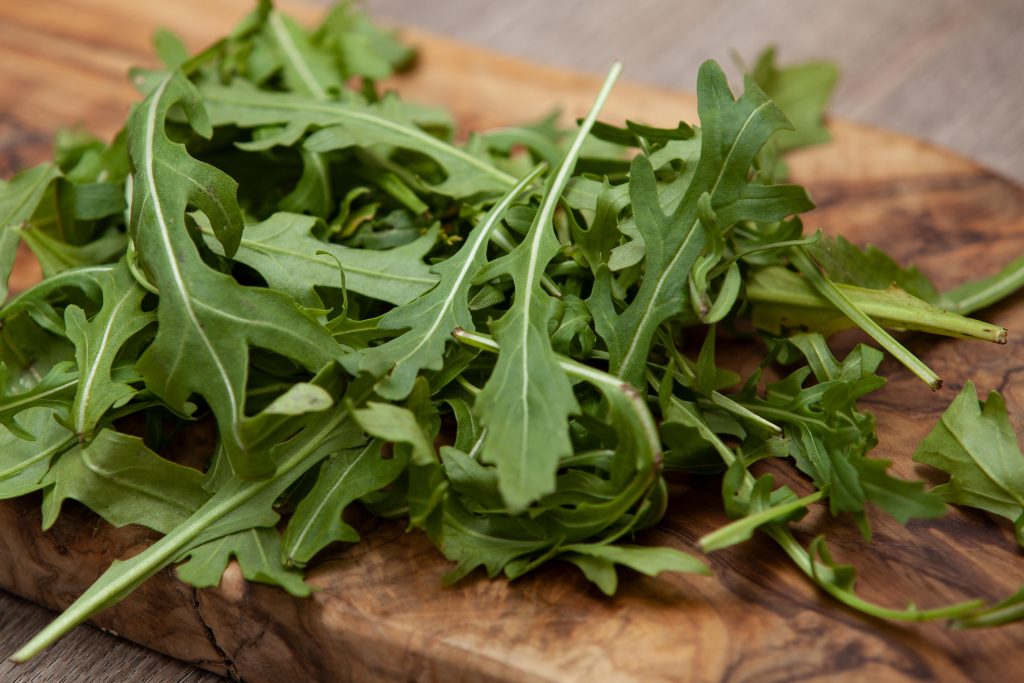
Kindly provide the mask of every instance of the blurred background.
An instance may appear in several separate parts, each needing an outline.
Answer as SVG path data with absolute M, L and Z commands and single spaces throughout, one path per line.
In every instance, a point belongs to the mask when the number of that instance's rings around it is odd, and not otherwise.
M 836 115 L 913 135 L 951 149 L 1020 182 L 1024 182 L 1024 0 L 514 0 L 436 0 L 428 3 L 405 0 L 365 0 L 364 6 L 373 15 L 392 24 L 413 26 L 515 56 L 603 75 L 614 59 L 625 62 L 624 79 L 692 91 L 700 62 L 712 57 L 736 75 L 735 56 L 751 64 L 762 47 L 775 44 L 781 63 L 824 58 L 838 63 L 842 76 L 830 110 Z

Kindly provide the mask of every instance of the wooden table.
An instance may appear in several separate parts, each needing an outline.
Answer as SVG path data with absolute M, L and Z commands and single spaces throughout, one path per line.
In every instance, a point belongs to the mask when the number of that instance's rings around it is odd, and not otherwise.
M 781 680 L 798 673 L 821 677 L 849 666 L 848 675 L 914 679 L 930 676 L 955 680 L 993 676 L 997 670 L 977 663 L 1001 658 L 1000 675 L 1020 670 L 1021 627 L 1010 628 L 990 637 L 949 634 L 936 626 L 903 629 L 862 619 L 825 600 L 783 564 L 768 544 L 755 543 L 714 558 L 722 583 L 690 580 L 629 581 L 619 602 L 602 601 L 576 579 L 562 581 L 555 571 L 510 587 L 475 579 L 465 586 L 466 604 L 528 606 L 545 629 L 566 634 L 624 629 L 629 609 L 660 601 L 677 603 L 662 634 L 649 634 L 659 648 L 642 656 L 661 661 L 671 649 L 699 665 L 694 678 Z M 194 47 L 224 30 L 242 3 L 235 1 L 135 4 L 124 0 L 63 0 L 0 7 L 0 92 L 19 92 L 4 103 L 0 142 L 7 170 L 43 158 L 54 126 L 80 119 L 101 133 L 110 133 L 133 94 L 119 76 L 127 64 L 149 61 L 145 36 L 153 24 L 184 28 Z M 817 220 L 833 229 L 851 230 L 861 239 L 888 244 L 893 223 L 914 226 L 917 238 L 903 242 L 897 254 L 914 258 L 943 285 L 954 284 L 958 274 L 944 267 L 947 251 L 959 249 L 987 271 L 1024 249 L 1024 200 L 1019 191 L 966 162 L 903 138 L 840 123 L 835 148 L 805 155 L 794 166 L 820 203 Z M 545 112 L 556 99 L 573 112 L 584 108 L 594 87 L 590 80 L 555 71 L 534 73 L 509 60 L 481 58 L 472 64 L 460 50 L 433 41 L 423 66 L 425 78 L 407 86 L 413 99 L 442 99 L 473 126 L 503 123 Z M 911 543 L 922 536 L 934 553 L 968 534 L 973 542 L 1010 547 L 1005 527 L 958 515 L 950 521 L 915 525 L 909 532 L 891 524 L 880 527 L 880 556 L 865 565 L 864 580 L 869 596 L 884 600 L 909 589 L 924 603 L 931 593 L 972 593 L 971 582 L 1002 571 L 1005 588 L 1024 580 L 1015 552 L 997 552 L 991 562 L 960 567 L 968 579 L 952 578 L 927 556 L 914 556 Z M 41 660 L 19 669 L 0 663 L 1 680 L 210 680 L 212 676 L 84 627 Z M 1006 378 L 1006 369 L 1024 364 L 1020 345 L 976 355 L 961 345 L 918 344 L 954 388 L 969 371 L 983 387 L 1004 385 L 1012 409 L 1024 415 L 1024 398 Z M 877 402 L 885 456 L 906 455 L 950 397 L 949 391 L 916 404 L 909 429 L 894 412 L 902 392 L 917 391 L 901 378 Z M 626 85 L 613 108 L 632 113 L 641 107 L 655 123 L 681 116 L 692 119 L 692 101 Z M 0 593 L 0 655 L 11 650 L 45 619 L 39 610 Z M 706 492 L 691 493 L 663 526 L 644 540 L 688 545 L 719 519 L 687 520 Z M 377 538 L 397 546 L 405 562 L 414 560 L 424 573 L 422 585 L 429 593 L 444 566 L 422 542 L 382 527 Z M 510 108 L 481 107 L 480 102 L 499 102 L 497 90 L 511 78 L 521 95 Z M 800 670 L 772 668 L 780 652 L 813 652 Z M 988 312 L 994 322 L 1024 327 L 1019 304 Z M 495 660 L 487 671 L 500 671 L 501 658 L 516 649 L 467 644 Z M 952 234 L 966 226 L 979 241 L 972 247 L 965 238 L 935 245 L 933 236 Z M 451 662 L 424 660 L 423 677 L 441 680 Z M 736 615 L 754 611 L 760 631 L 734 630 Z M 474 88 L 460 90 L 452 68 L 468 64 Z M 341 561 L 372 562 L 385 558 L 379 545 Z M 573 624 L 573 610 L 605 615 L 601 623 Z M 839 536 L 839 552 L 864 553 L 854 537 Z M 395 652 L 424 652 L 429 643 L 412 638 Z M 489 13 L 467 13 L 467 23 L 501 22 Z M 588 669 L 564 660 L 561 671 L 587 677 Z M 543 611 L 560 602 L 567 611 L 563 622 Z M 203 6 L 204 22 L 193 21 L 185 12 L 189 6 Z M 825 55 L 845 48 L 824 43 L 811 52 Z M 504 20 L 524 37 L 529 34 L 522 21 Z M 898 76 L 876 73 L 878 80 L 891 84 Z M 259 589 L 255 594 L 273 602 L 275 593 Z M 481 617 L 516 619 L 492 610 Z M 899 466 L 904 475 L 913 473 L 905 459 Z M 1010 81 L 993 90 L 1014 92 Z M 749 14 L 739 25 L 758 24 Z M 892 221 L 877 221 L 880 211 Z

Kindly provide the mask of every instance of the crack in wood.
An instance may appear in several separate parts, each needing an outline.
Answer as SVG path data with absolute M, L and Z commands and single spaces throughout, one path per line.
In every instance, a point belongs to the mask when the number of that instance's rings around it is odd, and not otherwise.
M 204 632 L 206 638 L 208 642 L 221 659 L 221 664 L 230 679 L 239 683 L 244 683 L 244 679 L 242 678 L 232 657 L 230 657 L 220 644 L 213 629 L 206 620 L 199 600 L 198 589 L 194 587 L 191 590 L 191 601 L 194 612 Z

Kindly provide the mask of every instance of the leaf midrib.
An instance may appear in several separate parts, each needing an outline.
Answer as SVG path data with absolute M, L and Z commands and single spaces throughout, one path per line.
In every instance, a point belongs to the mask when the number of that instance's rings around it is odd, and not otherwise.
M 261 252 L 269 256 L 277 254 L 311 262 L 327 267 L 331 267 L 333 261 L 327 257 L 320 258 L 267 243 L 247 239 L 243 237 L 240 241 L 240 245 L 256 252 Z M 378 270 L 372 270 L 344 264 L 344 270 L 363 275 L 369 278 L 374 278 L 428 285 L 434 285 L 439 281 L 435 278 L 428 278 L 402 275 Z M 205 226 L 198 226 L 202 234 L 215 237 L 213 230 Z M 323 247 L 339 246 L 325 243 Z
M 133 289 L 139 285 L 133 283 L 118 302 L 107 321 L 99 346 L 94 357 L 96 361 L 90 364 L 89 371 L 81 385 L 81 397 L 76 424 L 78 431 L 82 432 L 85 421 L 91 388 L 100 367 L 99 359 L 104 355 L 120 311 L 133 294 Z M 85 337 L 87 359 L 89 356 L 88 333 Z
M 293 556 L 302 545 L 311 528 L 329 502 L 334 500 L 335 494 L 355 468 L 367 455 L 376 441 L 371 440 L 363 449 L 348 465 L 330 488 L 327 494 L 322 497 L 309 519 L 308 523 L 304 525 L 298 536 L 291 545 L 287 555 Z
M 182 305 L 196 333 L 202 341 L 215 365 L 228 395 L 232 436 L 236 444 L 243 445 L 239 427 L 237 398 L 225 368 L 211 342 L 205 333 L 191 304 L 191 295 L 181 275 L 170 238 L 169 230 L 155 181 L 155 138 L 158 107 L 164 92 L 171 81 L 173 74 L 163 81 L 152 95 L 146 118 L 146 129 L 144 153 L 144 166 L 146 170 L 146 179 L 166 258 L 173 277 L 175 287 L 179 292 Z
M 1006 494 L 1009 500 L 1024 508 L 1024 500 L 1000 482 L 999 478 L 989 471 L 983 459 L 975 457 L 973 450 L 967 447 L 960 435 L 958 430 L 954 429 L 955 425 L 951 425 L 947 420 L 946 415 L 943 415 L 942 422 L 956 442 L 970 459 L 991 483 L 999 490 Z M 982 418 L 984 416 L 979 413 L 978 418 Z M 984 496 L 984 492 L 979 493 Z
M 668 266 L 660 272 L 657 283 L 642 317 L 639 323 L 634 329 L 627 351 L 619 368 L 628 368 L 630 359 L 637 351 L 642 332 L 649 323 L 650 317 L 658 306 L 658 298 L 661 291 L 679 259 L 697 232 L 697 227 L 700 221 L 698 217 L 692 225 L 686 237 L 676 250 Z M 764 108 L 772 104 L 769 99 L 751 111 L 737 135 L 734 137 L 726 156 L 722 163 L 709 195 L 712 201 L 737 146 L 754 117 Z
M 397 123 L 383 117 L 360 111 L 342 104 L 329 102 L 318 103 L 283 101 L 278 102 L 274 96 L 253 96 L 257 93 L 247 93 L 243 96 L 225 97 L 220 90 L 211 89 L 203 93 L 208 100 L 229 105 L 240 105 L 257 109 L 277 109 L 333 115 L 342 120 L 347 117 L 365 122 L 414 139 L 444 155 L 458 158 L 461 162 L 472 166 L 508 186 L 512 186 L 517 181 L 514 177 L 475 157 L 458 148 L 415 128 Z

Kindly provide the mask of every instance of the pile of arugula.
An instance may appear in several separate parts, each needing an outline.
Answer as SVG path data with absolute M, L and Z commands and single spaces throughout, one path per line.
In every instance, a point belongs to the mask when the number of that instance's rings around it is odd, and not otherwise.
M 141 524 L 164 535 L 143 553 L 115 564 L 60 617 L 15 655 L 25 660 L 168 565 L 192 586 L 215 586 L 232 557 L 246 577 L 307 595 L 301 570 L 330 544 L 360 539 L 342 515 L 356 501 L 378 516 L 409 518 L 454 564 L 448 582 L 479 568 L 514 579 L 552 559 L 573 563 L 606 594 L 615 592 L 619 564 L 653 576 L 661 571 L 708 572 L 703 560 L 678 550 L 628 544 L 637 531 L 657 523 L 669 503 L 664 472 L 722 473 L 723 508 L 736 521 L 701 540 L 705 552 L 743 542 L 758 528 L 773 538 L 810 579 L 848 606 L 893 619 L 955 618 L 969 626 L 1019 618 L 1024 596 L 987 608 L 977 601 L 929 611 L 890 609 L 864 602 L 853 590 L 853 569 L 833 563 L 822 540 L 801 546 L 788 526 L 817 501 L 868 531 L 868 501 L 902 521 L 942 515 L 948 501 L 1010 517 L 1024 541 L 1024 466 L 997 393 L 980 408 L 972 385 L 959 395 L 916 456 L 953 477 L 933 491 L 887 474 L 888 462 L 867 457 L 876 440 L 872 418 L 856 400 L 879 387 L 882 352 L 863 344 L 837 361 L 822 336 L 855 325 L 933 388 L 940 379 L 884 329 L 893 328 L 1004 342 L 1006 331 L 963 316 L 1016 289 L 1024 272 L 1020 260 L 996 276 L 942 295 L 917 271 L 903 269 L 879 251 L 804 232 L 797 216 L 814 206 L 801 186 L 785 184 L 784 152 L 828 138 L 820 119 L 836 73 L 821 63 L 779 70 L 770 51 L 759 60 L 736 100 L 718 64 L 705 63 L 697 81 L 701 127 L 612 126 L 596 120 L 619 72 L 613 68 L 589 115 L 569 134 L 547 122 L 475 135 L 456 145 L 448 115 L 380 94 L 375 82 L 410 60 L 408 51 L 358 13 L 337 6 L 312 33 L 263 3 L 227 37 L 193 57 L 166 32 L 155 41 L 165 68 L 133 74 L 145 98 L 110 145 L 75 132 L 58 136 L 54 161 L 24 171 L 0 187 L 0 265 L 4 289 L 22 241 L 41 262 L 44 280 L 0 308 L 0 498 L 41 491 L 45 527 L 53 524 L 65 499 L 76 499 L 114 525 Z M 716 328 L 763 341 L 764 359 L 747 378 L 715 366 Z M 176 462 L 167 445 L 180 428 L 216 428 L 217 450 L 201 470 Z M 749 468 L 765 458 L 794 465 L 816 489 L 804 498 Z M 797 365 L 779 382 L 761 381 L 763 368 Z

